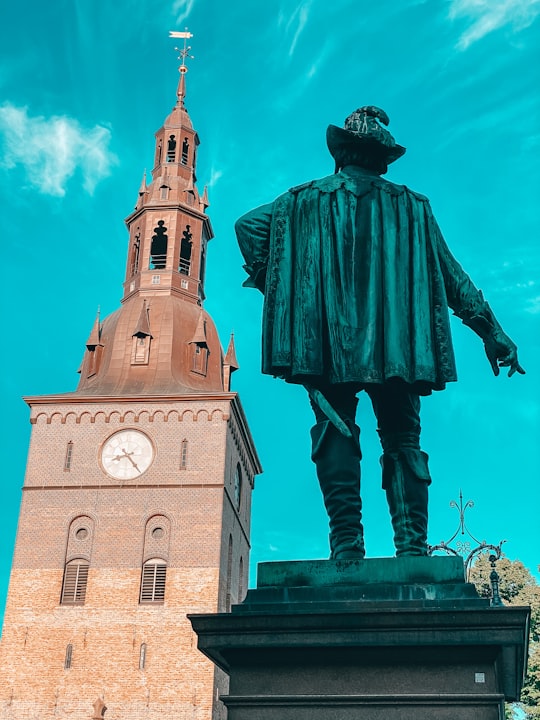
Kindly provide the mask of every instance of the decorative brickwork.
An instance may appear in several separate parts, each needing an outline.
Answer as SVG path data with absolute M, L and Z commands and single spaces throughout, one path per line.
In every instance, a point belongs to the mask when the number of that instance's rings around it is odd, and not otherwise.
M 240 566 L 246 567 L 249 555 L 249 528 L 253 477 L 260 470 L 239 402 L 234 394 L 223 394 L 223 398 L 155 401 L 151 411 L 129 401 L 100 402 L 101 409 L 80 399 L 76 412 L 58 400 L 32 406 L 33 430 L 2 642 L 0 670 L 0 718 L 7 720 L 49 720 L 92 717 L 92 704 L 99 696 L 107 706 L 105 720 L 163 720 L 223 718 L 224 709 L 216 697 L 225 680 L 196 649 L 196 640 L 185 617 L 187 613 L 224 611 L 230 602 L 238 602 L 248 583 L 240 577 Z M 150 437 L 156 448 L 155 461 L 140 479 L 120 482 L 108 477 L 99 461 L 100 447 L 118 428 L 134 426 L 134 416 L 140 417 L 136 426 Z M 167 565 L 164 599 L 159 603 L 140 603 L 142 563 L 158 556 Z M 61 603 L 64 566 L 79 558 L 89 563 L 83 602 Z M 64 471 L 65 449 L 68 436 L 76 448 L 70 473 Z M 235 498 L 235 471 L 239 462 L 244 480 L 239 510 Z M 186 438 L 190 448 L 189 466 L 179 469 L 179 449 Z M 66 668 L 67 647 L 71 645 L 70 660 Z M 141 664 L 141 645 L 145 645 L 143 668 Z M 232 540 L 229 571 L 229 536 Z

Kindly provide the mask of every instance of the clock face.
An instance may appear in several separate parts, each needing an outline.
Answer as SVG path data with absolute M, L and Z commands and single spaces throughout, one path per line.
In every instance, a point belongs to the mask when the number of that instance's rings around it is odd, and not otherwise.
M 101 450 L 101 464 L 106 473 L 116 479 L 128 480 L 136 478 L 143 474 L 150 466 L 154 457 L 154 448 L 149 438 L 138 430 L 129 429 L 117 432 L 107 439 Z

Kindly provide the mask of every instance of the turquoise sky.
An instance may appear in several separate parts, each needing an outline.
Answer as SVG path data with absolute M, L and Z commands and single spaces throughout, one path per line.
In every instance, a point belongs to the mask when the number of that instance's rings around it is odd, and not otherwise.
M 45 3 L 30 0 L 6 5 L 1 30 L 0 170 L 3 310 L 2 395 L 4 403 L 0 573 L 0 598 L 5 597 L 29 439 L 28 409 L 20 396 L 74 391 L 78 380 L 77 371 L 98 304 L 105 316 L 119 305 L 128 237 L 122 222 L 134 206 L 143 170 L 153 163 L 153 135 L 175 102 L 178 63 L 167 31 L 187 27 L 194 33 L 186 103 L 201 140 L 198 161 L 199 188 L 209 184 L 210 214 L 216 236 L 209 247 L 206 307 L 216 321 L 224 345 L 234 328 L 240 367 L 232 386 L 240 393 L 266 473 L 257 479 L 253 510 L 252 561 L 327 557 L 326 519 L 309 456 L 310 411 L 302 389 L 259 375 L 261 295 L 240 287 L 244 276 L 232 226 L 238 216 L 294 185 L 333 172 L 333 163 L 323 140 L 328 123 L 341 125 L 346 115 L 363 104 L 375 104 L 388 111 L 395 140 L 409 148 L 387 176 L 429 196 L 448 244 L 489 300 L 503 326 L 518 345 L 527 376 L 493 378 L 480 340 L 457 320 L 453 327 L 460 382 L 423 401 L 423 446 L 431 457 L 430 543 L 447 539 L 458 525 L 458 515 L 448 504 L 460 494 L 475 502 L 467 521 L 475 537 L 492 543 L 507 538 L 506 552 L 534 569 L 538 563 L 540 480 L 540 92 L 540 0 L 415 0 L 272 2 L 189 0 L 68 0 Z M 358 416 L 362 431 L 366 542 L 369 556 L 393 554 L 390 527 L 380 482 L 379 449 L 369 403 L 362 396 Z

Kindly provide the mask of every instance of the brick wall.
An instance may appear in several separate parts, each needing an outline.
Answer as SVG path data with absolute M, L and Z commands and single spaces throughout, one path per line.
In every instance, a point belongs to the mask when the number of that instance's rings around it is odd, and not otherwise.
M 225 609 L 227 583 L 233 603 L 238 601 L 240 557 L 244 568 L 243 590 L 247 585 L 251 491 L 256 466 L 234 397 L 146 403 L 114 402 L 66 404 L 55 402 L 32 407 L 33 429 L 0 654 L 0 719 L 5 720 L 91 720 L 94 701 L 99 697 L 107 704 L 106 720 L 182 720 L 217 720 L 225 716 L 222 704 L 216 700 L 217 691 L 226 691 L 226 679 L 196 648 L 196 640 L 185 614 L 192 612 L 214 612 Z M 100 446 L 114 431 L 133 427 L 146 433 L 156 448 L 153 465 L 135 481 L 116 481 L 106 475 L 99 461 Z M 141 566 L 146 556 L 162 557 L 167 563 L 166 593 L 163 604 L 139 605 Z M 90 562 L 85 605 L 59 605 L 65 561 L 78 556 Z M 239 462 L 243 472 L 242 497 L 238 508 L 234 493 L 234 472 Z M 155 516 L 166 531 L 156 540 L 150 532 Z M 181 441 L 188 440 L 187 466 L 181 469 Z M 64 470 L 67 443 L 73 443 L 70 470 Z M 65 670 L 66 646 L 72 645 L 71 667 Z M 89 531 L 86 538 L 78 539 L 74 532 L 81 525 Z M 146 646 L 144 669 L 140 669 L 141 644 Z M 232 540 L 232 563 L 228 559 L 229 536 Z

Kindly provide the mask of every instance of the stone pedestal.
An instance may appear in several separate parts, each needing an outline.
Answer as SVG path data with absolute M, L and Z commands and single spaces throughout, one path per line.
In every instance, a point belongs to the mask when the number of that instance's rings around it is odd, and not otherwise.
M 266 563 L 259 565 L 257 588 L 249 591 L 245 601 L 228 614 L 190 615 L 200 650 L 230 675 L 230 694 L 221 698 L 228 709 L 228 720 L 504 720 L 504 702 L 519 698 L 526 658 L 529 607 L 490 607 L 489 601 L 480 599 L 472 585 L 465 583 L 462 559 L 450 557 L 414 558 Z

